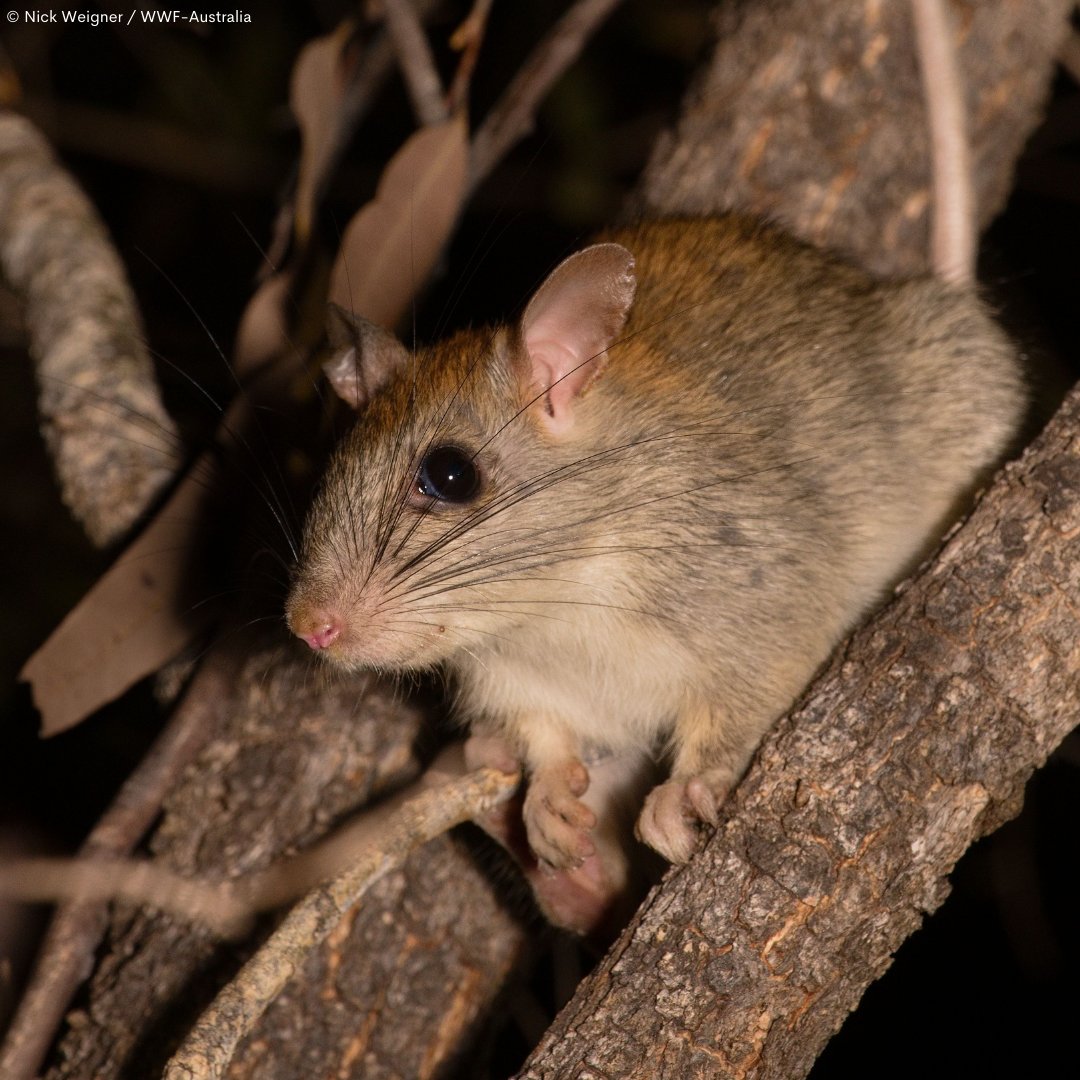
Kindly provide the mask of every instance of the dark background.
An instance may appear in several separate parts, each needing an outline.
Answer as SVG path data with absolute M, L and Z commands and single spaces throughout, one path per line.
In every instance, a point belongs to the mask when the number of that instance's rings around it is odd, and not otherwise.
M 0 22 L 6 72 L 0 93 L 39 123 L 99 209 L 129 270 L 171 407 L 192 450 L 209 436 L 215 415 L 174 364 L 215 398 L 227 398 L 229 382 L 222 363 L 269 239 L 278 198 L 289 182 L 298 144 L 286 104 L 290 67 L 301 43 L 332 28 L 354 4 L 282 2 L 250 7 L 253 23 L 198 32 L 186 27 L 48 27 Z M 1072 1029 L 1080 999 L 1073 971 L 1080 960 L 1076 823 L 1080 820 L 1080 749 L 1075 736 L 1031 784 L 1024 815 L 969 852 L 953 876 L 954 895 L 907 945 L 818 1064 L 814 1076 L 1074 1076 L 1080 1074 Z M 673 116 L 688 77 L 708 44 L 707 4 L 689 0 L 630 0 L 605 27 L 545 105 L 537 129 L 471 201 L 447 264 L 479 268 L 454 301 L 452 279 L 438 281 L 417 313 L 420 336 L 445 315 L 456 323 L 489 321 L 516 310 L 544 270 L 619 211 L 659 128 Z M 0 632 L 0 848 L 72 849 L 161 725 L 150 687 L 139 688 L 71 733 L 41 743 L 27 689 L 15 683 L 19 667 L 116 554 L 94 552 L 63 510 L 37 431 L 34 387 L 11 296 L 0 296 L 0 533 L 5 554 Z M 1005 319 L 1028 345 L 1074 360 L 1076 353 L 1080 93 L 1061 75 L 1045 129 L 1031 142 L 1013 199 L 986 239 L 983 277 Z M 371 192 L 380 167 L 411 126 L 400 82 L 392 79 L 363 126 L 331 195 L 326 227 L 339 229 Z M 475 123 L 553 18 L 554 5 L 538 0 L 496 3 L 471 98 Z M 432 41 L 445 42 L 465 7 L 448 3 L 430 23 Z M 33 931 L 19 923 L 14 937 L 25 944 Z

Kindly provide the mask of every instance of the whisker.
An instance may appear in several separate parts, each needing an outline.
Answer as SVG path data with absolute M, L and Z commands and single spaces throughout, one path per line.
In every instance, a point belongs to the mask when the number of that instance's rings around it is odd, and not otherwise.
M 638 439 L 601 450 L 557 467 L 520 482 L 483 506 L 467 514 L 438 537 L 414 555 L 395 571 L 395 576 L 402 574 L 424 560 L 440 546 L 462 534 L 475 525 L 486 521 L 512 507 L 538 491 L 572 479 L 614 456 L 672 438 L 702 437 L 713 433 L 673 431 Z M 732 435 L 737 433 L 722 432 L 721 434 Z

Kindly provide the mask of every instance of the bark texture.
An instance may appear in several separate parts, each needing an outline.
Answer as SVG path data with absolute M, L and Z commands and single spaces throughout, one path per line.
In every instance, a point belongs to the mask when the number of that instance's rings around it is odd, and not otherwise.
M 694 215 L 734 209 L 779 221 L 787 230 L 813 244 L 838 250 L 880 275 L 909 275 L 929 271 L 930 151 L 910 4 L 893 0 L 735 0 L 716 9 L 717 47 L 688 97 L 676 129 L 659 139 L 643 180 L 640 203 L 646 211 Z M 1070 4 L 1061 0 L 976 0 L 948 4 L 957 32 L 957 56 L 964 80 L 979 232 L 1000 212 L 1011 188 L 1014 165 L 1027 138 L 1040 119 L 1048 85 L 1049 63 L 1067 34 Z
M 498 891 L 466 850 L 446 837 L 373 887 L 358 915 L 346 919 L 296 982 L 266 1014 L 256 1036 L 242 1046 L 230 1070 L 233 1077 L 285 1078 L 319 1074 L 318 1062 L 334 1061 L 356 1076 L 427 1076 L 470 1042 L 476 1018 L 503 985 L 523 942 L 521 924 L 503 905 Z M 384 687 L 362 678 L 326 684 L 312 675 L 309 662 L 290 647 L 253 649 L 224 713 L 229 717 L 166 804 L 164 820 L 151 845 L 156 859 L 185 874 L 219 880 L 265 866 L 282 850 L 295 850 L 321 837 L 341 815 L 416 774 L 419 765 L 414 750 L 422 724 L 421 714 Z M 103 958 L 91 980 L 87 1012 L 73 1014 L 50 1077 L 158 1076 L 182 1036 L 255 946 L 255 941 L 234 949 L 168 917 L 128 910 L 114 917 Z
M 969 845 L 1019 812 L 1026 780 L 1077 723 L 1080 698 L 1080 390 L 1075 390 L 1055 420 L 1018 463 L 1009 466 L 936 560 L 838 654 L 793 713 L 770 734 L 733 799 L 728 818 L 695 860 L 656 889 L 621 940 L 560 1016 L 521 1075 L 529 1080 L 563 1077 L 802 1077 L 870 983 L 886 970 L 896 949 L 948 895 L 947 875 Z
M 24 316 L 37 375 L 42 429 L 59 479 L 63 501 L 94 543 L 102 547 L 124 535 L 171 479 L 183 456 L 176 430 L 161 401 L 134 298 L 121 263 L 93 206 L 57 161 L 40 133 L 24 118 L 5 112 L 0 113 L 0 262 L 5 277 L 24 301 Z

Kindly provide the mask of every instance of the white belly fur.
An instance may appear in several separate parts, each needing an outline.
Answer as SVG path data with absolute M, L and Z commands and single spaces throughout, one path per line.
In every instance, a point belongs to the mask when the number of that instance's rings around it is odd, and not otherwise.
M 468 720 L 482 720 L 513 736 L 534 738 L 536 724 L 549 723 L 579 741 L 581 748 L 618 751 L 655 743 L 668 730 L 689 686 L 695 683 L 690 659 L 669 635 L 604 615 L 592 615 L 566 623 L 526 627 L 492 651 L 459 658 L 456 665 L 461 677 L 462 706 Z

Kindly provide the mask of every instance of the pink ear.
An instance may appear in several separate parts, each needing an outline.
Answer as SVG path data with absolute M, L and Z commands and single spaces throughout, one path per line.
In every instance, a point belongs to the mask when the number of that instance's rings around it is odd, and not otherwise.
M 328 307 L 328 336 L 332 352 L 331 357 L 322 367 L 333 389 L 351 407 L 358 410 L 367 404 L 373 394 L 408 362 L 409 353 L 393 334 L 360 316 L 351 315 L 332 301 Z
M 528 303 L 521 322 L 521 336 L 528 359 L 533 387 L 545 392 L 544 403 L 549 426 L 554 431 L 564 430 L 572 423 L 574 402 L 600 373 L 607 359 L 606 350 L 614 343 L 624 325 L 635 294 L 634 258 L 626 248 L 612 242 L 590 246 L 564 260 L 547 278 Z

